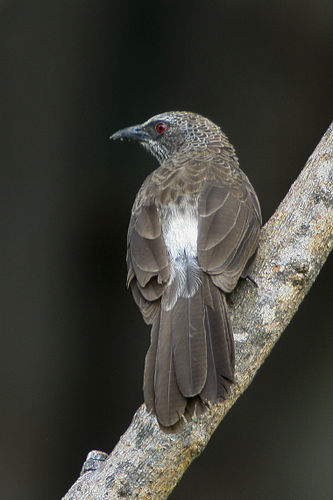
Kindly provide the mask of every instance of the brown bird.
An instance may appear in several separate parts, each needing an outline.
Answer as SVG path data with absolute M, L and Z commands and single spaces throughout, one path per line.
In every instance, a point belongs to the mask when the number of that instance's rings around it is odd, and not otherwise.
M 127 253 L 128 278 L 127 283 L 146 323 L 152 325 L 150 346 L 146 356 L 144 376 L 144 397 L 148 410 L 155 414 L 162 429 L 171 432 L 177 431 L 188 418 L 202 413 L 209 402 L 215 402 L 225 398 L 234 379 L 234 340 L 225 295 L 234 289 L 240 277 L 246 277 L 248 267 L 256 252 L 261 224 L 261 212 L 256 194 L 247 177 L 240 169 L 234 149 L 220 127 L 196 113 L 175 111 L 156 115 L 142 124 L 123 129 L 112 135 L 112 139 L 125 139 L 138 141 L 156 157 L 161 165 L 147 177 L 139 191 L 133 206 L 128 232 Z

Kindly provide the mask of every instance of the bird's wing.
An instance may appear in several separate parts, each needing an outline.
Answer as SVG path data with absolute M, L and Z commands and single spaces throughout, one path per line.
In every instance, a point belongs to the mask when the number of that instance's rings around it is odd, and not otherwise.
M 133 210 L 128 232 L 127 257 L 127 264 L 128 270 L 127 283 L 131 288 L 135 300 L 141 311 L 146 322 L 151 324 L 155 316 L 157 308 L 156 302 L 161 296 L 165 288 L 170 275 L 168 255 L 162 234 L 160 218 L 155 205 L 152 201 L 138 207 Z
M 261 224 L 261 217 L 259 203 L 253 188 L 245 175 L 238 170 L 235 175 L 225 177 L 215 175 L 213 180 L 208 178 L 204 183 L 199 197 L 198 212 L 198 260 L 201 267 L 204 271 L 211 275 L 214 283 L 225 292 L 231 292 L 236 285 L 239 278 L 242 274 L 247 263 L 256 250 Z

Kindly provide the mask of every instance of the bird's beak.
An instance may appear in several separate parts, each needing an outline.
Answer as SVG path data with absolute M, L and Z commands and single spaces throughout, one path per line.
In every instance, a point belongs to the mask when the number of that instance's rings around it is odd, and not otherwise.
M 141 142 L 145 142 L 148 138 L 148 134 L 144 131 L 141 125 L 137 125 L 129 127 L 120 130 L 116 132 L 112 135 L 111 134 L 110 139 L 115 140 L 117 139 L 124 140 L 124 139 L 137 141 Z

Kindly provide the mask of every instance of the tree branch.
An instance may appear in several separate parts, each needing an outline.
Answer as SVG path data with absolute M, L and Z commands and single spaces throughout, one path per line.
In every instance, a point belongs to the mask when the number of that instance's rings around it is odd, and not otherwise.
M 290 321 L 318 274 L 333 246 L 333 122 L 275 213 L 263 228 L 257 257 L 250 274 L 259 287 L 247 281 L 241 282 L 229 299 L 235 339 L 236 359 L 236 381 L 227 400 L 222 403 L 213 405 L 203 416 L 186 425 L 181 433 L 174 435 L 167 435 L 161 432 L 154 417 L 148 414 L 143 404 L 137 411 L 130 426 L 109 456 L 104 461 L 99 454 L 93 462 L 94 469 L 83 473 L 62 500 L 96 500 L 122 498 L 141 498 L 166 499 L 194 458 L 200 455 L 218 425 L 232 405 L 251 382 L 255 374 Z

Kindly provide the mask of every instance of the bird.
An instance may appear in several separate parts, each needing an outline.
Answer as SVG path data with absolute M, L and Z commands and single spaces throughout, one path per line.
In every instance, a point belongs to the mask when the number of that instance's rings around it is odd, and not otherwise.
M 160 428 L 167 433 L 179 432 L 193 417 L 202 415 L 211 404 L 226 398 L 234 381 L 235 367 L 234 339 L 226 297 L 236 286 L 240 278 L 245 278 L 256 254 L 262 222 L 260 205 L 255 191 L 244 172 L 240 169 L 235 150 L 220 127 L 208 119 L 196 113 L 185 111 L 172 111 L 155 115 L 142 123 L 119 130 L 111 138 L 138 142 L 157 159 L 159 166 L 148 175 L 138 192 L 132 208 L 127 237 L 127 283 L 146 323 L 151 326 L 150 345 L 145 358 L 143 389 L 147 410 L 156 416 Z

